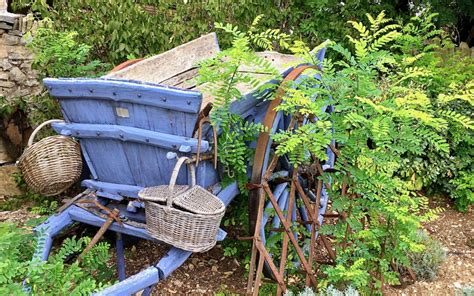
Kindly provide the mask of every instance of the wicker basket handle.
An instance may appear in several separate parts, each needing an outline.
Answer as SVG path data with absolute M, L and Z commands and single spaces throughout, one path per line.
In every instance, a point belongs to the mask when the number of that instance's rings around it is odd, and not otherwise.
M 27 145 L 27 147 L 32 145 L 34 140 L 34 138 L 38 132 L 39 132 L 41 128 L 52 123 L 59 122 L 64 122 L 64 120 L 55 119 L 51 119 L 51 120 L 46 121 L 41 124 L 37 127 L 35 129 L 30 136 Z
M 190 188 L 196 185 L 196 178 L 195 167 L 190 158 L 186 157 L 181 157 L 179 158 L 178 158 L 177 162 L 174 168 L 170 179 L 169 188 L 170 191 L 173 192 L 174 188 L 181 165 L 185 162 L 186 162 L 191 176 L 191 184 Z M 171 206 L 172 205 L 173 197 L 174 196 L 170 195 L 169 196 L 167 200 L 167 206 Z

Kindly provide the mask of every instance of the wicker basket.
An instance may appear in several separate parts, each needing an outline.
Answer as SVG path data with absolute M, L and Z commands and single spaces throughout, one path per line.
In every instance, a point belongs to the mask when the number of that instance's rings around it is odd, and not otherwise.
M 173 171 L 170 181 L 170 185 L 165 185 L 146 188 L 140 191 L 138 195 L 140 199 L 145 201 L 146 225 L 147 230 L 151 236 L 159 240 L 184 250 L 195 252 L 203 252 L 212 248 L 216 243 L 216 237 L 221 220 L 225 212 L 225 207 L 221 200 L 203 188 L 195 184 L 195 166 L 188 162 L 188 166 L 191 177 L 192 183 L 190 187 L 183 185 L 175 185 L 178 173 L 182 163 L 190 160 L 186 157 L 179 158 Z
M 40 129 L 49 124 L 55 122 L 64 122 L 61 120 L 50 120 L 43 123 L 36 128 L 31 135 L 28 142 L 27 147 L 19 159 L 18 163 L 18 167 L 22 173 L 26 183 L 32 191 L 48 196 L 58 195 L 67 189 L 79 179 L 82 169 L 82 159 L 79 145 L 73 138 L 58 135 L 45 138 L 33 144 L 34 138 Z

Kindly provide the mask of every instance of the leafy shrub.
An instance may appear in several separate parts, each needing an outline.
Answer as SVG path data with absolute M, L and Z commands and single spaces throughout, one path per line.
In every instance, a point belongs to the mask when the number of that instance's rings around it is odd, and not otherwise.
M 414 271 L 416 275 L 418 280 L 433 281 L 436 277 L 440 266 L 446 258 L 446 252 L 441 244 L 436 240 L 430 237 L 427 233 L 423 231 L 419 231 L 420 242 L 424 245 L 423 251 L 416 253 L 410 253 L 409 256 L 412 270 Z
M 36 30 L 30 31 L 25 38 L 30 41 L 27 44 L 28 48 L 34 53 L 34 58 L 33 67 L 38 70 L 42 77 L 70 77 L 93 76 L 100 74 L 103 69 L 106 65 L 98 60 L 93 60 L 90 58 L 91 46 L 83 43 L 78 42 L 78 33 L 74 31 L 56 31 L 52 26 L 52 22 L 48 19 L 41 21 L 39 26 Z
M 425 154 L 428 149 L 442 158 L 448 157 L 450 146 L 448 135 L 449 125 L 454 124 L 465 132 L 470 130 L 471 123 L 468 117 L 456 111 L 447 111 L 448 104 L 457 100 L 470 102 L 470 84 L 467 80 L 464 88 L 429 88 L 433 70 L 428 66 L 435 61 L 434 53 L 421 42 L 423 54 L 403 52 L 411 41 L 407 32 L 400 33 L 407 28 L 393 23 L 382 13 L 375 17 L 367 15 L 369 26 L 354 21 L 350 22 L 357 34 L 347 37 L 353 45 L 351 49 L 329 42 L 320 45 L 313 52 L 328 45 L 338 57 L 336 61 L 326 60 L 324 64 L 325 71 L 321 81 L 316 81 L 310 73 L 295 89 L 293 84 L 288 85 L 286 96 L 278 109 L 292 116 L 305 116 L 319 120 L 310 121 L 293 133 L 277 133 L 272 139 L 278 144 L 276 154 L 287 155 L 294 166 L 310 165 L 313 159 L 326 160 L 325 150 L 331 138 L 335 138 L 338 145 L 339 155 L 336 167 L 337 173 L 325 173 L 320 178 L 324 181 L 332 180 L 333 185 L 329 192 L 332 202 L 332 209 L 345 214 L 347 218 L 338 220 L 335 225 L 323 225 L 321 233 L 332 236 L 337 255 L 335 266 L 325 266 L 321 269 L 327 276 L 322 283 L 323 287 L 331 284 L 342 286 L 350 284 L 364 293 L 376 294 L 380 292 L 383 285 L 398 283 L 398 278 L 390 263 L 395 262 L 403 266 L 411 266 L 409 253 L 421 252 L 424 248 L 418 237 L 417 231 L 423 222 L 433 219 L 439 209 L 429 210 L 427 197 L 416 195 L 412 180 L 406 170 L 406 164 L 416 157 L 432 159 Z M 214 115 L 214 123 L 225 125 L 229 101 L 239 97 L 239 92 L 225 92 L 233 87 L 233 79 L 238 65 L 234 61 L 247 61 L 247 57 L 251 56 L 248 37 L 231 26 L 226 26 L 227 31 L 233 33 L 237 40 L 228 51 L 233 54 L 225 68 L 213 71 L 208 68 L 217 69 L 214 60 L 205 66 L 206 82 L 212 81 L 220 91 L 216 93 L 220 97 Z M 302 42 L 295 42 L 289 49 L 309 63 L 314 63 L 310 49 Z M 323 105 L 334 105 L 334 112 L 330 114 L 321 111 Z M 431 25 L 423 26 L 421 34 L 428 34 L 424 38 L 429 38 Z M 416 31 L 416 18 L 409 29 Z
M 132 56 L 139 57 L 164 51 L 189 41 L 213 29 L 214 22 L 225 22 L 235 24 L 242 28 L 249 26 L 256 16 L 262 14 L 267 15 L 262 21 L 265 26 L 279 29 L 287 33 L 291 32 L 299 38 L 305 40 L 311 47 L 329 38 L 345 44 L 344 36 L 348 35 L 350 29 L 346 24 L 347 20 L 361 19 L 366 13 L 377 14 L 384 9 L 389 16 L 405 19 L 427 8 L 425 2 L 377 1 L 373 0 L 351 1 L 342 2 L 335 0 L 321 1 L 317 0 L 297 1 L 274 1 L 270 0 L 252 1 L 247 0 L 239 1 L 226 0 L 222 1 L 188 1 L 152 0 L 142 1 L 124 0 L 120 1 L 74 0 L 65 1 L 17 0 L 12 3 L 16 8 L 29 7 L 36 13 L 52 19 L 58 31 L 74 31 L 80 34 L 81 42 L 94 46 L 94 56 L 113 63 L 118 63 Z M 451 1 L 447 6 L 444 0 L 429 1 L 435 11 L 443 12 L 438 19 L 441 26 L 452 23 L 464 16 L 468 16 L 474 6 L 468 1 Z M 225 37 L 222 44 L 224 48 L 231 44 L 231 40 Z
M 473 296 L 474 294 L 474 286 L 467 285 L 455 284 L 455 296 Z
M 432 19 L 438 15 L 426 13 L 418 17 L 414 17 L 411 22 L 402 28 L 403 34 L 397 38 L 396 43 L 392 48 L 396 54 L 397 61 L 410 61 L 411 67 L 422 69 L 425 74 L 416 78 L 415 81 L 426 88 L 426 95 L 430 100 L 433 115 L 437 116 L 446 120 L 447 126 L 441 130 L 436 131 L 436 135 L 431 135 L 429 140 L 423 143 L 423 149 L 415 152 L 408 152 L 404 160 L 405 166 L 401 173 L 411 180 L 414 189 L 427 188 L 430 193 L 439 192 L 452 197 L 458 209 L 464 211 L 474 202 L 474 188 L 471 177 L 474 171 L 474 121 L 472 120 L 474 113 L 474 61 L 470 58 L 446 53 L 453 46 L 442 31 L 436 29 Z M 433 133 L 421 128 L 417 133 L 427 135 Z M 435 146 L 442 148 L 437 150 Z
M 100 242 L 89 251 L 80 262 L 65 263 L 84 249 L 90 239 L 85 237 L 80 239 L 70 238 L 66 239 L 60 249 L 45 262 L 36 260 L 30 261 L 36 244 L 36 240 L 33 234 L 13 224 L 0 223 L 0 295 L 27 295 L 24 284 L 28 287 L 33 295 L 84 295 L 89 294 L 101 288 L 110 281 L 111 272 L 106 263 L 110 259 L 109 250 L 109 244 Z
M 279 73 L 269 62 L 255 54 L 252 47 L 262 47 L 270 50 L 273 46 L 273 42 L 278 41 L 281 46 L 286 46 L 289 37 L 278 30 L 267 30 L 259 33 L 256 27 L 263 16 L 257 16 L 248 32 L 241 32 L 237 26 L 219 24 L 215 24 L 216 28 L 221 29 L 233 37 L 232 47 L 218 53 L 216 57 L 201 62 L 199 72 L 198 83 L 206 85 L 205 90 L 214 97 L 213 106 L 210 117 L 213 127 L 219 130 L 218 145 L 218 151 L 225 151 L 225 153 L 218 153 L 219 160 L 227 174 L 223 177 L 229 177 L 238 181 L 241 192 L 246 192 L 247 173 L 248 161 L 252 158 L 254 151 L 248 144 L 256 139 L 259 133 L 264 130 L 262 124 L 245 121 L 240 116 L 229 111 L 231 103 L 242 99 L 245 94 L 238 87 L 243 85 L 250 89 L 269 87 L 269 85 L 260 86 L 266 81 L 253 77 L 247 73 L 238 71 L 239 67 L 246 66 L 254 67 L 263 73 L 269 73 L 271 77 L 278 77 Z
M 339 290 L 332 286 L 328 286 L 324 291 L 320 291 L 319 293 L 315 293 L 311 288 L 307 287 L 302 291 L 298 292 L 297 296 L 359 296 L 359 295 L 358 291 L 351 286 L 348 287 L 342 291 Z M 295 295 L 294 293 L 288 290 L 284 295 L 287 296 L 291 296 Z
M 367 15 L 368 25 L 355 21 L 350 22 L 356 33 L 347 37 L 354 47 L 348 49 L 339 44 L 333 44 L 329 47 L 338 54 L 336 61 L 326 60 L 320 88 L 299 88 L 292 92 L 280 108 L 284 111 L 319 118 L 316 122 L 308 123 L 303 127 L 320 132 L 311 134 L 316 145 L 293 145 L 300 142 L 301 133 L 290 134 L 282 138 L 277 134 L 274 138 L 279 145 L 277 153 L 288 153 L 294 164 L 309 165 L 314 158 L 325 160 L 324 150 L 327 144 L 327 134 L 332 132 L 331 125 L 326 125 L 325 121 L 332 121 L 334 128 L 333 135 L 338 145 L 339 155 L 336 167 L 337 173 L 323 173 L 323 181 L 332 180 L 333 185 L 329 191 L 333 210 L 346 214 L 347 218 L 338 220 L 335 225 L 323 225 L 321 232 L 333 238 L 337 255 L 335 266 L 323 266 L 323 272 L 328 276 L 323 281 L 323 286 L 329 284 L 344 285 L 351 284 L 363 293 L 374 294 L 380 293 L 382 285 L 398 283 L 398 277 L 391 268 L 392 261 L 404 266 L 410 266 L 409 252 L 415 253 L 423 250 L 423 245 L 419 242 L 417 232 L 423 222 L 434 218 L 438 210 L 428 210 L 427 197 L 415 195 L 410 181 L 402 173 L 410 156 L 423 154 L 426 143 L 439 155 L 449 152 L 449 145 L 444 135 L 450 122 L 462 122 L 469 125 L 469 121 L 455 113 L 447 114 L 432 106 L 430 89 L 426 86 L 432 71 L 426 67 L 414 66 L 418 58 L 399 57 L 393 46 L 398 49 L 404 46 L 400 25 L 391 23 L 383 12 L 375 17 Z M 314 96 L 324 104 L 335 106 L 331 115 L 318 114 L 318 108 L 310 109 Z M 463 89 L 445 89 L 438 97 L 463 97 Z M 301 54 L 309 63 L 312 59 L 302 45 L 291 49 L 297 54 Z M 447 101 L 437 100 L 441 106 Z
M 284 7 L 276 5 L 271 1 L 250 1 L 238 2 L 229 0 L 204 2 L 196 1 L 135 1 L 131 0 L 115 1 L 97 1 L 93 0 L 79 1 L 56 1 L 52 4 L 42 0 L 21 0 L 16 2 L 16 6 L 30 6 L 33 11 L 40 13 L 42 17 L 50 17 L 59 30 L 75 31 L 80 34 L 83 42 L 94 45 L 94 52 L 95 56 L 114 63 L 118 63 L 131 56 L 139 57 L 167 50 L 189 41 L 209 32 L 215 22 L 231 22 L 241 25 L 249 25 L 258 14 L 265 13 L 269 17 L 262 21 L 273 27 L 289 15 L 289 8 L 285 8 L 285 13 L 280 12 Z M 230 43 L 229 39 L 225 38 L 224 42 Z
M 26 37 L 28 41 L 27 46 L 34 53 L 33 68 L 37 70 L 40 78 L 51 77 L 67 77 L 96 76 L 102 74 L 108 65 L 96 60 L 91 59 L 91 46 L 81 43 L 77 41 L 78 33 L 73 31 L 57 31 L 52 28 L 51 21 L 47 19 L 40 22 L 38 28 L 28 33 Z M 45 92 L 41 95 L 29 98 L 18 98 L 17 100 L 25 102 L 16 104 L 26 112 L 29 120 L 32 124 L 38 124 L 52 118 L 62 118 L 58 103 L 50 97 L 48 93 Z

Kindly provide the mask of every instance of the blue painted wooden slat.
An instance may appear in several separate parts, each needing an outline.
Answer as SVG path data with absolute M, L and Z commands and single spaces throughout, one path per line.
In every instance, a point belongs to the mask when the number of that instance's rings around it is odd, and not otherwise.
M 48 219 L 34 229 L 39 236 L 37 241 L 37 245 L 33 256 L 33 260 L 38 259 L 43 261 L 47 260 L 51 249 L 54 236 L 67 227 L 74 223 L 68 213 L 69 209 L 66 210 L 58 214 L 50 216 Z
M 69 122 L 93 123 L 100 124 L 117 124 L 115 107 L 113 102 L 108 101 L 104 101 L 92 100 L 88 98 L 84 98 L 78 97 L 79 98 L 63 100 L 59 97 L 58 99 L 62 108 L 63 113 Z
M 124 196 L 129 197 L 138 197 L 138 192 L 143 189 L 143 187 L 131 185 L 121 184 L 110 183 L 92 180 L 85 180 L 80 184 L 83 186 L 93 190 L 105 192 L 116 195 Z
M 195 91 L 175 88 L 167 86 L 144 83 L 137 81 L 133 81 L 102 79 L 60 78 L 61 79 L 47 78 L 42 81 L 52 96 L 64 99 L 73 99 L 79 97 L 97 100 L 108 100 L 118 102 L 125 102 L 145 105 L 178 111 L 192 113 L 198 113 L 201 107 L 202 93 Z
M 185 251 L 178 248 L 172 248 L 158 263 L 156 266 L 160 272 L 160 279 L 166 279 L 169 275 L 186 261 L 193 252 Z
M 125 280 L 126 276 L 125 270 L 126 268 L 125 264 L 124 249 L 123 241 L 121 233 L 116 233 L 116 248 L 117 268 L 118 277 L 119 281 L 121 281 Z
M 93 294 L 95 296 L 129 296 L 149 286 L 159 282 L 160 278 L 159 271 L 156 267 L 152 266 L 147 268 L 132 276 L 122 281 Z
M 91 162 L 87 165 L 94 168 L 97 174 L 97 180 L 102 181 L 119 184 L 123 184 L 136 185 L 131 168 L 127 162 L 127 157 L 122 144 L 120 141 L 108 139 L 100 139 L 98 140 L 85 138 L 81 140 L 81 144 L 84 150 L 88 152 Z
M 81 150 L 82 154 L 84 159 L 88 165 L 89 170 L 93 179 L 97 180 L 98 179 L 98 175 L 93 165 L 92 166 L 92 161 L 89 155 L 89 154 L 83 145 L 80 142 Z
M 218 176 L 217 172 L 214 168 L 213 161 L 201 161 L 196 169 L 196 176 L 197 184 L 203 187 L 204 188 L 208 188 L 218 183 Z
M 197 139 L 169 134 L 146 130 L 132 127 L 113 125 L 87 124 L 75 123 L 56 123 L 52 126 L 57 132 L 66 135 L 71 135 L 80 139 L 115 139 L 121 141 L 127 142 L 127 141 L 160 147 L 172 150 L 178 150 L 182 146 L 187 146 L 191 147 L 191 152 L 196 154 L 198 145 Z M 209 150 L 209 143 L 204 140 L 201 143 L 201 152 L 205 152 Z
M 106 219 L 102 218 L 91 213 L 83 209 L 76 206 L 71 206 L 68 211 L 70 218 L 74 221 L 81 222 L 90 225 L 98 227 L 102 226 Z M 149 235 L 147 231 L 143 228 L 138 228 L 124 223 L 122 227 L 115 222 L 110 225 L 108 230 L 122 233 L 123 234 L 129 235 L 141 238 L 143 239 L 157 241 Z M 223 240 L 227 234 L 226 232 L 219 228 L 216 238 L 219 241 Z
M 230 203 L 240 192 L 238 188 L 238 186 L 236 182 L 233 182 L 220 191 L 217 195 L 217 196 L 224 204 L 226 208 Z

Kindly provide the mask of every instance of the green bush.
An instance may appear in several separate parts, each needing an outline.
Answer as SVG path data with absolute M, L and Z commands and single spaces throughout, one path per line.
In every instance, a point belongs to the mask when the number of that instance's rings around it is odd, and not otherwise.
M 310 165 L 314 159 L 326 160 L 326 147 L 332 137 L 336 139 L 340 153 L 336 167 L 337 173 L 325 173 L 320 177 L 326 182 L 332 179 L 333 185 L 329 191 L 333 210 L 347 214 L 347 219 L 339 219 L 335 225 L 323 225 L 321 233 L 331 235 L 337 254 L 335 266 L 323 266 L 322 270 L 327 276 L 322 282 L 323 287 L 329 285 L 345 286 L 351 284 L 362 293 L 379 294 L 383 285 L 399 283 L 398 275 L 390 266 L 393 262 L 406 267 L 411 265 L 409 254 L 424 251 L 417 232 L 423 223 L 436 217 L 439 209 L 429 210 L 427 197 L 416 195 L 408 164 L 418 156 L 423 164 L 437 156 L 448 159 L 452 143 L 449 137 L 452 125 L 461 133 L 468 133 L 472 130 L 470 118 L 459 111 L 450 109 L 452 102 L 470 102 L 471 84 L 470 75 L 465 76 L 464 87 L 433 87 L 431 82 L 438 63 L 434 45 L 430 47 L 426 41 L 435 42 L 440 32 L 434 29 L 429 17 L 414 19 L 405 26 L 392 23 L 383 12 L 375 17 L 367 15 L 368 25 L 354 21 L 350 22 L 356 32 L 348 37 L 353 46 L 348 48 L 336 43 L 326 42 L 311 51 L 305 43 L 297 41 L 288 49 L 309 63 L 314 63 L 312 53 L 328 46 L 338 58 L 324 61 L 324 74 L 321 81 L 315 80 L 310 72 L 297 86 L 288 83 L 286 95 L 278 110 L 296 117 L 319 118 L 314 122 L 310 121 L 293 132 L 280 132 L 272 136 L 278 155 L 286 155 L 294 166 Z M 205 63 L 202 71 L 204 82 L 217 84 L 214 91 L 220 96 L 212 120 L 219 127 L 229 124 L 228 101 L 240 97 L 234 89 L 235 81 L 254 83 L 244 75 L 235 77 L 239 63 L 246 63 L 252 55 L 249 36 L 232 26 L 225 26 L 226 31 L 234 36 L 233 47 L 228 49 L 229 60 L 224 64 L 212 59 Z M 333 105 L 335 110 L 331 115 L 322 111 L 322 105 Z M 239 147 L 246 141 L 234 137 L 232 147 Z M 414 41 L 422 49 L 407 50 Z M 239 158 L 244 163 L 250 159 L 246 154 Z M 272 254 L 279 257 L 268 241 Z M 290 248 L 288 258 L 294 258 L 294 254 Z M 347 191 L 342 192 L 343 184 L 347 184 Z M 289 274 L 293 274 L 291 266 L 287 266 Z M 315 89 L 315 84 L 324 86 Z M 422 169 L 421 174 L 429 173 Z
M 327 287 L 324 291 L 320 291 L 319 293 L 314 292 L 311 288 L 307 287 L 302 291 L 301 291 L 296 294 L 288 290 L 284 295 L 287 296 L 358 296 L 360 295 L 358 291 L 351 286 L 350 286 L 343 290 L 339 290 L 332 286 Z
M 393 22 L 381 13 L 375 17 L 367 14 L 368 24 L 351 20 L 355 33 L 347 37 L 354 46 L 346 48 L 340 44 L 331 44 L 329 48 L 337 54 L 337 58 L 325 60 L 320 89 L 313 87 L 316 82 L 309 80 L 290 92 L 278 109 L 290 113 L 319 118 L 317 122 L 306 123 L 302 132 L 278 134 L 273 138 L 278 144 L 277 153 L 288 154 L 293 164 L 308 165 L 314 159 L 326 160 L 324 153 L 327 143 L 327 135 L 331 136 L 331 121 L 340 155 L 336 164 L 337 173 L 323 173 L 322 180 L 334 182 L 329 192 L 333 210 L 347 214 L 347 219 L 339 219 L 335 225 L 323 225 L 321 232 L 332 237 L 337 255 L 335 266 L 323 266 L 323 271 L 327 276 L 321 284 L 347 285 L 351 284 L 365 294 L 379 294 L 383 285 L 399 283 L 398 277 L 391 267 L 392 261 L 404 266 L 411 266 L 408 254 L 422 251 L 423 247 L 418 238 L 417 231 L 423 223 L 436 217 L 438 209 L 429 210 L 427 197 L 416 195 L 411 180 L 403 174 L 412 156 L 424 156 L 427 144 L 437 154 L 446 158 L 450 148 L 447 135 L 450 123 L 469 131 L 471 124 L 469 117 L 454 111 L 446 112 L 449 103 L 459 98 L 467 100 L 469 89 L 459 88 L 442 89 L 436 96 L 432 95 L 429 82 L 433 68 L 414 64 L 424 56 L 404 56 L 399 53 L 410 41 L 404 28 Z M 321 114 L 317 101 L 321 104 L 332 104 L 335 111 L 331 114 Z M 299 46 L 291 48 L 294 52 L 311 61 L 308 51 Z M 414 20 L 407 27 L 416 28 L 418 20 Z M 313 100 L 316 93 L 318 100 Z
M 74 31 L 79 33 L 81 42 L 94 46 L 94 55 L 105 61 L 117 64 L 132 56 L 139 57 L 164 51 L 191 40 L 212 30 L 215 22 L 232 23 L 242 28 L 248 27 L 257 15 L 266 14 L 262 22 L 264 26 L 279 29 L 306 41 L 311 47 L 327 39 L 345 43 L 344 37 L 349 33 L 348 20 L 362 19 L 366 13 L 377 14 L 384 9 L 388 16 L 403 20 L 427 8 L 424 2 L 384 1 L 369 0 L 355 1 L 321 0 L 275 1 L 271 0 L 255 1 L 246 0 L 240 1 L 227 0 L 219 1 L 130 0 L 114 1 L 81 0 L 57 1 L 31 0 L 18 0 L 13 3 L 16 8 L 28 7 L 41 16 L 51 18 L 59 31 Z M 469 15 L 474 7 L 469 1 L 450 1 L 448 5 L 445 0 L 430 1 L 434 10 L 442 13 L 438 20 L 440 25 L 445 25 Z M 223 38 L 223 48 L 230 46 L 230 38 Z
M 14 224 L 0 223 L 0 295 L 28 295 L 24 289 L 24 283 L 33 295 L 87 295 L 109 284 L 112 273 L 106 263 L 110 258 L 108 243 L 99 243 L 86 254 L 80 262 L 64 263 L 80 253 L 91 239 L 86 237 L 78 239 L 73 237 L 65 240 L 59 250 L 50 256 L 47 262 L 31 260 L 37 242 L 35 236 L 30 232 Z
M 85 44 L 78 41 L 78 33 L 73 31 L 57 31 L 53 29 L 50 21 L 47 19 L 40 22 L 38 28 L 28 33 L 25 37 L 27 41 L 27 47 L 34 53 L 33 68 L 38 71 L 39 79 L 47 77 L 78 77 L 87 76 L 92 77 L 101 75 L 108 66 L 108 65 L 99 61 L 91 58 L 91 46 Z M 59 106 L 56 100 L 53 100 L 46 91 L 37 96 L 31 96 L 16 98 L 0 98 L 0 116 L 8 118 L 9 115 L 19 109 L 26 113 L 30 124 L 36 125 L 53 118 L 62 118 Z
M 436 240 L 430 237 L 427 233 L 423 231 L 418 231 L 419 235 L 420 241 L 424 246 L 423 251 L 416 253 L 410 253 L 409 256 L 412 270 L 416 273 L 417 280 L 432 281 L 436 278 L 440 266 L 446 258 L 446 252 L 441 244 Z
M 474 286 L 469 285 L 465 285 L 455 284 L 455 296 L 474 296 Z
M 401 174 L 410 179 L 414 190 L 426 188 L 429 194 L 438 193 L 452 197 L 458 209 L 465 212 L 469 205 L 474 203 L 474 182 L 472 178 L 474 171 L 474 59 L 456 54 L 449 54 L 450 49 L 454 46 L 446 37 L 443 31 L 436 29 L 433 20 L 437 15 L 427 13 L 418 17 L 414 17 L 411 22 L 403 27 L 403 33 L 392 48 L 396 54 L 396 61 L 410 61 L 413 68 L 422 69 L 426 74 L 413 79 L 427 90 L 425 92 L 430 101 L 432 114 L 446 120 L 447 125 L 442 129 L 435 132 L 421 129 L 416 132 L 421 136 L 431 134 L 431 139 L 422 143 L 422 150 L 407 152 L 403 160 L 405 166 Z M 437 149 L 441 144 L 443 149 Z

